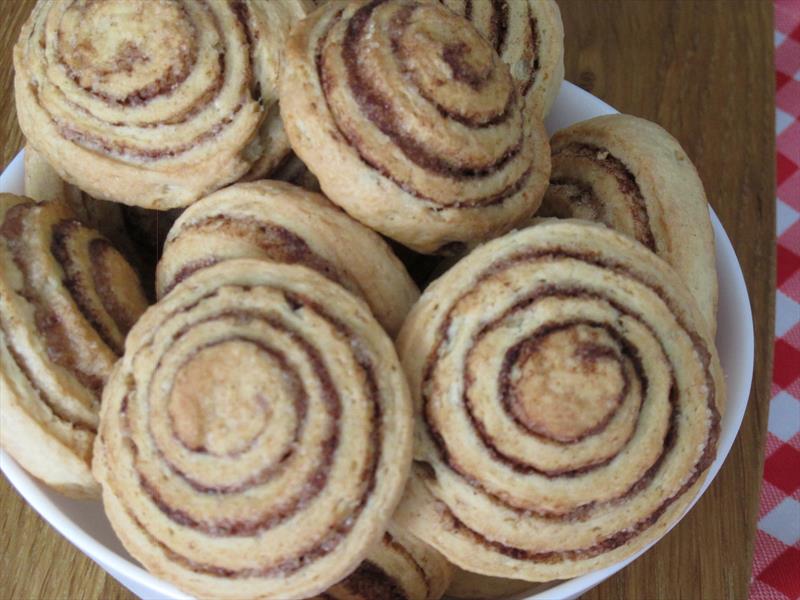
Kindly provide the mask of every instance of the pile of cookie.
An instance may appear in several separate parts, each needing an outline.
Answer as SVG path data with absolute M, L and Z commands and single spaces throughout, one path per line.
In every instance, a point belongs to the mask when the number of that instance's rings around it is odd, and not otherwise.
M 703 185 L 682 147 L 659 126 L 632 116 L 612 115 L 575 124 L 548 139 L 543 123 L 563 81 L 563 31 L 557 5 L 551 0 L 39 0 L 13 52 L 19 123 L 27 139 L 25 196 L 0 195 L 0 357 L 2 447 L 33 475 L 67 495 L 98 498 L 125 548 L 153 574 L 200 598 L 498 598 L 613 564 L 658 538 L 690 503 L 716 453 L 725 389 L 714 340 L 717 296 L 713 235 Z

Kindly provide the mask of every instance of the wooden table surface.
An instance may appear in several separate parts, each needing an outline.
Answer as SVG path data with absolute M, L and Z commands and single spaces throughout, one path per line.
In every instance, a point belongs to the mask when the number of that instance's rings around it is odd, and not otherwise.
M 772 10 L 770 1 L 749 0 L 733 4 L 728 0 L 633 1 L 559 0 L 565 27 L 566 77 L 621 110 L 656 121 L 677 137 L 697 165 L 710 199 L 736 249 L 747 282 L 756 325 L 756 360 L 753 391 L 739 436 L 721 472 L 698 505 L 665 539 L 639 560 L 585 596 L 590 599 L 737 599 L 746 597 L 751 564 L 770 390 L 774 284 L 774 91 Z M 5 479 L 0 477 L 0 598 L 92 599 L 129 599 L 133 596 L 52 529 L 21 498 Z M 22 146 L 13 101 L 11 51 L 19 29 L 35 0 L 0 0 L 0 165 L 6 166 Z

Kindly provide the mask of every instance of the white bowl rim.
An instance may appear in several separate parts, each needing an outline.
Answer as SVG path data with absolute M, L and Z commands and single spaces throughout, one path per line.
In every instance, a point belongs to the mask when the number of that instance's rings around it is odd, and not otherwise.
M 718 453 L 700 490 L 681 517 L 674 522 L 664 535 L 675 526 L 700 498 L 716 476 L 731 448 L 738 432 L 746 409 L 752 383 L 754 352 L 753 320 L 746 284 L 732 245 L 713 209 L 709 208 L 716 239 L 718 268 L 721 276 L 725 274 L 734 293 L 719 303 L 732 303 L 732 311 L 738 333 L 734 336 L 740 344 L 736 358 L 740 368 L 724 372 L 730 389 L 739 390 L 733 403 L 729 397 L 719 443 Z M 143 568 L 102 544 L 64 513 L 45 486 L 26 473 L 10 456 L 0 449 L 0 468 L 10 482 L 30 505 L 63 536 L 134 592 L 141 588 L 162 597 L 186 600 L 192 599 L 172 585 L 150 574 Z M 662 536 L 641 551 L 609 567 L 568 580 L 535 594 L 514 596 L 519 600 L 546 600 L 574 598 L 594 587 L 629 564 L 660 540 Z M 581 106 L 596 115 L 618 113 L 609 105 L 575 85 L 564 81 L 555 104 L 570 102 Z M 24 154 L 22 149 L 0 175 L 0 191 L 14 189 L 21 194 L 21 188 Z M 553 131 L 567 125 L 552 115 L 548 118 L 548 130 Z

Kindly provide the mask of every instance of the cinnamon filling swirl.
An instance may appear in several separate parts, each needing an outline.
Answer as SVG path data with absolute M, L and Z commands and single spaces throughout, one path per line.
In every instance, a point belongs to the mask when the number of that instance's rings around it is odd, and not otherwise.
M 642 400 L 648 395 L 648 369 L 636 345 L 614 323 L 586 320 L 559 321 L 542 324 L 505 350 L 495 386 L 499 405 L 517 426 L 521 436 L 531 436 L 566 447 L 602 434 L 631 396 L 635 396 L 631 429 L 607 455 L 594 455 L 589 462 L 569 469 L 548 469 L 505 453 L 491 433 L 473 400 L 473 388 L 478 380 L 472 369 L 474 353 L 494 331 L 520 321 L 516 315 L 540 302 L 581 300 L 606 304 L 618 314 L 639 324 L 661 348 L 661 356 L 668 357 L 661 341 L 643 316 L 594 290 L 548 284 L 522 299 L 474 333 L 463 352 L 463 393 L 461 401 L 474 431 L 490 458 L 521 474 L 537 474 L 553 480 L 576 477 L 610 464 L 629 444 L 637 427 Z M 623 264 L 562 249 L 523 252 L 497 262 L 477 278 L 476 286 L 521 263 L 572 259 L 623 275 L 649 288 L 665 302 L 691 343 L 704 373 L 709 429 L 699 457 L 677 492 L 662 501 L 654 511 L 637 521 L 635 525 L 590 547 L 566 552 L 529 552 L 489 540 L 460 521 L 448 508 L 443 509 L 453 528 L 467 533 L 480 543 L 514 559 L 542 562 L 555 562 L 593 556 L 620 546 L 655 523 L 661 515 L 697 481 L 714 457 L 720 430 L 720 414 L 717 408 L 709 354 L 700 335 L 679 317 L 679 313 L 659 286 L 643 279 Z M 429 354 L 421 384 L 423 424 L 443 463 L 496 504 L 522 514 L 564 522 L 584 520 L 604 505 L 614 506 L 635 496 L 653 482 L 675 443 L 681 411 L 675 364 L 664 365 L 670 375 L 668 423 L 659 449 L 646 470 L 616 495 L 603 501 L 594 501 L 560 511 L 543 510 L 494 491 L 482 481 L 480 476 L 459 462 L 458 452 L 449 445 L 440 429 L 431 400 L 437 368 L 451 345 L 454 328 L 453 313 L 470 292 L 456 299 L 441 323 L 437 341 Z M 564 412 L 564 397 L 576 412 Z M 575 385 L 576 381 L 586 379 L 586 386 Z M 429 467 L 427 477 L 437 477 Z
M 93 434 L 97 434 L 97 425 L 94 423 L 79 417 L 64 409 L 59 402 L 49 394 L 39 385 L 33 372 L 23 356 L 22 357 L 12 343 L 8 343 L 7 348 L 13 360 L 15 365 L 23 375 L 38 399 L 42 401 L 56 418 L 61 422 L 66 424 L 76 430 L 89 432 Z M 6 340 L 10 340 L 11 337 L 2 318 L 0 318 L 0 331 Z
M 104 383 L 104 378 L 86 368 L 82 356 L 74 344 L 61 317 L 53 311 L 32 283 L 34 268 L 26 239 L 28 233 L 26 223 L 29 213 L 38 207 L 34 202 L 16 204 L 7 211 L 5 219 L 0 228 L 0 234 L 5 240 L 14 262 L 22 277 L 23 285 L 21 294 L 34 309 L 34 321 L 37 332 L 44 339 L 48 357 L 52 362 L 68 371 L 99 400 Z M 71 289 L 67 286 L 68 291 L 77 295 L 73 297 L 79 308 L 85 296 L 75 288 Z M 88 319 L 93 326 L 97 324 L 96 320 Z M 27 368 L 22 372 L 29 372 Z
M 221 234 L 250 241 L 258 247 L 269 260 L 290 264 L 301 264 L 314 270 L 332 281 L 338 283 L 359 294 L 361 293 L 360 287 L 328 261 L 313 251 L 305 240 L 288 229 L 270 222 L 261 221 L 251 218 L 241 218 L 225 215 L 213 215 L 192 223 L 184 227 L 181 232 L 201 234 L 206 233 Z M 180 268 L 171 281 L 165 286 L 163 294 L 169 293 L 175 286 L 199 270 L 217 263 L 220 259 L 211 256 L 188 263 Z
M 515 1 L 511 7 L 508 0 L 491 0 L 483 13 L 474 10 L 473 0 L 467 0 L 457 10 L 466 19 L 472 22 L 491 44 L 495 50 L 509 65 L 517 84 L 517 89 L 521 97 L 525 98 L 535 83 L 540 70 L 540 38 L 538 21 L 529 2 L 525 0 Z M 523 37 L 513 47 L 509 43 L 509 32 L 513 21 L 518 20 L 526 25 Z M 439 0 L 448 6 L 447 0 Z
M 177 157 L 218 136 L 234 121 L 252 95 L 253 68 L 251 55 L 238 69 L 236 80 L 230 77 L 228 71 L 232 65 L 226 54 L 239 36 L 248 53 L 253 52 L 249 41 L 254 39 L 247 16 L 231 7 L 235 17 L 230 20 L 204 2 L 188 7 L 185 3 L 159 2 L 156 7 L 140 1 L 74 3 L 61 15 L 55 38 L 52 67 L 62 70 L 69 81 L 89 98 L 81 98 L 67 90 L 65 102 L 82 116 L 79 120 L 68 119 L 60 109 L 49 113 L 49 118 L 65 138 L 85 147 L 114 157 L 148 162 Z M 127 128 L 153 129 L 183 127 L 201 112 L 210 113 L 216 101 L 230 104 L 234 95 L 238 97 L 225 116 L 218 115 L 208 127 L 181 143 L 155 149 L 148 141 L 132 142 L 137 136 L 123 135 Z M 180 94 L 169 112 L 157 110 L 155 120 L 145 118 L 140 110 Z M 106 104 L 116 112 L 127 108 L 131 111 L 127 119 L 102 118 L 94 103 Z M 112 128 L 107 136 L 100 134 L 98 127 L 86 127 L 81 121 L 102 122 Z M 40 96 L 46 89 L 33 86 L 36 102 L 47 104 L 48 99 Z M 46 48 L 46 31 L 43 27 L 32 32 L 40 36 L 40 46 Z M 125 22 L 125 28 L 107 26 L 109 22 Z M 242 86 L 236 95 L 231 88 L 237 80 Z M 201 47 L 203 40 L 210 45 Z
M 169 36 L 164 36 L 159 41 L 163 42 L 156 53 L 145 38 L 136 40 L 132 34 L 127 41 L 118 44 L 102 35 L 118 35 L 119 28 L 112 29 L 98 26 L 104 19 L 102 7 L 93 3 L 75 4 L 62 23 L 66 27 L 75 27 L 79 22 L 84 26 L 75 28 L 76 33 L 68 37 L 64 27 L 58 29 L 55 55 L 56 63 L 65 70 L 68 77 L 85 92 L 105 102 L 132 107 L 144 105 L 156 97 L 168 94 L 187 79 L 198 59 L 197 30 L 184 6 L 176 3 L 167 6 L 168 12 L 160 21 L 162 31 L 166 26 L 173 34 Z M 152 72 L 152 81 L 123 95 L 115 94 L 110 82 L 120 78 L 118 74 L 132 75 L 135 69 L 143 69 Z M 135 4 L 129 3 L 127 7 L 119 3 L 122 13 L 116 16 L 130 24 L 142 21 L 142 12 L 136 10 Z M 154 53 L 164 58 L 163 66 L 156 61 Z
M 295 427 L 278 459 L 242 481 L 225 486 L 204 482 L 185 472 L 171 460 L 169 448 L 161 447 L 161 440 L 151 428 L 152 418 L 146 431 L 137 430 L 129 401 L 123 401 L 120 410 L 122 430 L 142 490 L 158 510 L 170 521 L 213 537 L 238 537 L 255 536 L 275 527 L 300 513 L 326 488 L 330 471 L 342 438 L 341 424 L 342 402 L 339 388 L 319 350 L 306 339 L 304 334 L 269 313 L 252 310 L 230 309 L 188 324 L 172 335 L 172 345 L 178 345 L 196 329 L 230 322 L 242 327 L 278 332 L 290 340 L 314 375 L 314 383 L 327 416 L 327 428 L 311 456 L 316 461 L 296 491 L 256 515 L 243 518 L 199 518 L 168 500 L 157 482 L 143 470 L 140 461 L 144 455 L 139 445 L 143 443 L 154 448 L 159 461 L 181 482 L 189 485 L 198 495 L 213 497 L 240 495 L 269 482 L 302 457 L 303 434 L 309 416 L 307 384 L 282 349 L 254 337 L 230 336 L 192 350 L 181 361 L 166 393 L 170 437 L 192 455 L 232 460 L 252 450 L 256 440 L 266 435 L 265 424 L 273 413 L 265 391 L 252 394 L 266 383 L 242 383 L 233 375 L 242 371 L 228 364 L 235 361 L 249 372 L 259 372 L 263 378 L 275 375 L 276 380 L 270 389 L 274 395 L 276 384 L 290 400 L 295 420 Z M 232 578 L 264 577 L 295 572 L 333 551 L 352 527 L 371 496 L 381 456 L 382 412 L 374 364 L 359 348 L 350 328 L 309 298 L 286 292 L 286 302 L 296 310 L 308 311 L 326 322 L 344 339 L 349 339 L 370 408 L 368 422 L 370 454 L 357 478 L 358 498 L 352 507 L 334 517 L 325 535 L 309 544 L 296 555 L 256 568 L 226 569 L 196 561 L 176 551 L 149 532 L 147 526 L 128 509 L 129 516 L 138 523 L 141 530 L 173 560 L 197 572 Z M 222 425 L 218 403 L 206 405 L 207 397 L 228 398 L 222 406 L 229 405 L 243 423 L 233 438 Z M 160 350 L 161 356 L 149 381 L 149 397 L 156 397 L 161 365 L 171 351 L 171 346 Z M 199 394 L 193 382 L 201 375 L 211 381 L 212 389 Z M 187 311 L 215 297 L 213 293 L 198 299 Z M 153 352 L 147 345 L 138 352 Z M 252 288 L 240 287 L 243 294 Z M 136 391 L 129 387 L 128 395 Z
M 481 163 L 457 162 L 436 153 L 411 133 L 403 115 L 395 110 L 394 103 L 366 68 L 360 57 L 376 12 L 387 0 L 374 0 L 357 10 L 347 22 L 341 46 L 341 57 L 346 71 L 347 87 L 363 116 L 394 145 L 410 163 L 433 174 L 457 180 L 483 180 L 521 161 L 523 145 L 522 129 L 492 161 Z M 494 127 L 508 122 L 518 111 L 518 97 L 513 85 L 506 85 L 503 99 L 481 104 L 481 111 L 447 104 L 445 97 L 439 98 L 437 89 L 445 84 L 443 79 L 419 66 L 415 57 L 423 51 L 405 38 L 414 37 L 410 32 L 421 28 L 416 18 L 423 5 L 402 6 L 391 18 L 386 32 L 397 69 L 407 84 L 444 119 L 474 130 Z M 329 41 L 332 30 L 341 25 L 341 11 L 328 23 L 327 28 L 319 38 L 316 50 L 316 68 L 324 98 L 338 132 L 358 154 L 363 162 L 413 196 L 442 208 L 480 208 L 503 203 L 524 187 L 533 169 L 532 163 L 495 193 L 469 200 L 446 203 L 418 188 L 410 181 L 396 173 L 364 142 L 363 135 L 338 108 L 332 100 L 336 87 L 340 86 L 330 62 L 330 53 L 337 51 Z M 425 39 L 430 51 L 436 53 L 452 79 L 465 85 L 478 94 L 487 85 L 501 77 L 490 49 L 479 37 L 477 33 L 459 28 L 457 18 L 453 17 L 452 27 L 455 39 L 466 36 L 466 40 L 448 42 L 426 38 L 424 33 L 412 39 Z
M 656 251 L 656 244 L 646 203 L 635 177 L 625 164 L 606 149 L 589 144 L 574 141 L 553 153 L 554 171 L 557 171 L 557 160 L 577 159 L 591 163 L 610 175 L 616 180 L 620 195 L 624 198 L 634 224 L 634 238 L 652 251 Z M 594 215 L 606 223 L 603 201 L 587 182 L 574 178 L 553 177 L 542 214 L 544 216 L 575 216 L 581 218 L 590 218 Z
M 540 36 L 538 30 L 538 21 L 534 16 L 529 7 L 529 29 L 531 38 L 530 42 L 533 56 L 533 64 L 530 71 L 521 88 L 521 95 L 526 97 L 536 81 L 541 69 L 540 50 Z

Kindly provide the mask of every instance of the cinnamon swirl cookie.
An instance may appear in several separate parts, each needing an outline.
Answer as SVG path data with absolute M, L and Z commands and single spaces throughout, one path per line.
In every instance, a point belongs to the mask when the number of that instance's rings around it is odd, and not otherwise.
M 716 329 L 716 313 L 718 292 L 713 233 L 704 188 L 694 166 L 678 142 L 657 124 L 633 116 L 617 114 L 599 117 L 573 125 L 557 133 L 551 140 L 553 168 L 550 185 L 539 213 L 540 216 L 571 217 L 601 222 L 636 239 L 672 265 L 698 301 L 701 311 L 713 334 Z
M 346 579 L 317 597 L 315 600 L 385 600 L 389 599 L 418 600 L 439 600 L 447 588 L 451 577 L 452 567 L 440 553 L 409 534 L 402 532 L 395 527 L 390 527 L 381 540 L 372 546 L 365 561 Z
M 277 76 L 286 36 L 293 23 L 304 15 L 308 6 L 303 0 L 283 0 L 279 2 L 208 0 L 39 0 L 21 33 L 14 51 L 16 101 L 20 126 L 28 139 L 63 178 L 95 197 L 161 210 L 183 205 L 243 176 L 262 177 L 290 151 L 277 106 Z
M 488 39 L 505 63 L 509 65 L 511 73 L 515 80 L 519 94 L 524 98 L 528 109 L 534 115 L 543 118 L 548 114 L 560 88 L 564 75 L 564 62 L 563 26 L 558 6 L 554 0 L 439 0 L 456 13 L 465 17 Z
M 178 283 L 205 267 L 233 258 L 257 258 L 275 262 L 303 264 L 365 299 L 379 322 L 393 335 L 397 333 L 408 311 L 419 296 L 419 292 L 403 266 L 380 237 L 333 206 L 322 196 L 282 182 L 261 181 L 234 185 L 214 193 L 186 210 L 171 230 L 157 272 L 157 294 L 163 297 Z
M 239 258 L 199 271 L 147 311 L 127 337 L 125 352 L 105 389 L 94 463 L 108 517 L 126 548 L 153 573 L 198 597 L 289 599 L 304 598 L 320 593 L 352 572 L 385 530 L 406 481 L 411 456 L 412 410 L 407 385 L 391 342 L 362 301 L 311 268 Z
M 715 457 L 725 390 L 716 350 L 692 295 L 668 264 L 632 239 L 604 227 L 586 222 L 554 220 L 521 230 L 477 248 L 426 290 L 406 321 L 398 339 L 398 349 L 416 402 L 417 420 L 414 469 L 396 522 L 442 552 L 450 561 L 469 571 L 500 577 L 538 581 L 571 577 L 618 562 L 658 538 L 686 509 Z
M 315 175 L 326 195 L 358 220 L 423 254 L 449 251 L 467 241 L 480 240 L 500 235 L 534 213 L 540 204 L 550 170 L 548 141 L 541 120 L 523 116 L 523 104 L 510 73 L 493 48 L 469 22 L 437 3 L 409 0 L 357 0 L 327 3 L 295 27 L 287 43 L 285 68 L 281 78 L 282 115 L 293 149 Z
M 125 334 L 147 306 L 134 272 L 106 239 L 79 223 L 64 202 L 37 203 L 24 197 L 0 194 L 0 444 L 22 467 L 52 487 L 72 496 L 91 496 L 100 493 L 90 469 L 92 445 L 97 428 L 101 392 L 112 366 L 122 351 Z

